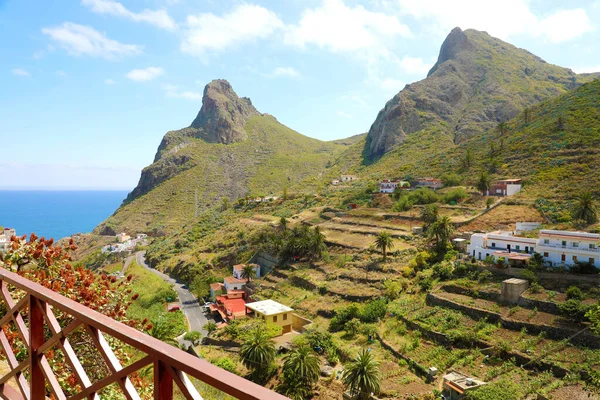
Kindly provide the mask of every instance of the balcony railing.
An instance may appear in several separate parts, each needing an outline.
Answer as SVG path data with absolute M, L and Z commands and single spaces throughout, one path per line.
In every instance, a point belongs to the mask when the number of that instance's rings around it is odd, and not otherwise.
M 600 248 L 592 248 L 580 246 L 564 245 L 566 246 L 555 244 L 549 244 L 539 243 L 537 247 L 552 248 L 582 252 L 587 252 L 596 253 L 600 252 Z
M 82 305 L 51 290 L 0 267 L 0 296 L 5 304 L 6 312 L 0 319 L 0 343 L 10 370 L 0 378 L 0 397 L 4 399 L 43 400 L 50 394 L 58 400 L 100 399 L 99 392 L 116 383 L 127 400 L 140 400 L 140 395 L 129 377 L 134 373 L 149 366 L 153 369 L 153 399 L 172 400 L 175 386 L 179 388 L 182 395 L 189 400 L 202 400 L 201 396 L 188 377 L 193 377 L 238 399 L 251 400 L 285 400 L 285 397 L 217 367 L 207 362 Z M 107 375 L 93 383 L 78 357 L 76 350 L 69 339 L 75 331 L 83 331 L 91 337 L 93 345 L 108 367 Z M 60 349 L 77 382 L 78 392 L 66 395 L 51 365 L 48 354 L 54 348 Z M 123 366 L 109 345 L 110 337 L 118 340 L 143 353 L 142 357 L 127 366 Z M 27 358 L 14 353 L 8 335 L 9 325 L 13 326 L 27 351 Z M 67 326 L 61 326 L 55 315 L 56 310 L 70 317 Z M 9 287 L 22 291 L 26 294 L 17 301 L 12 297 Z

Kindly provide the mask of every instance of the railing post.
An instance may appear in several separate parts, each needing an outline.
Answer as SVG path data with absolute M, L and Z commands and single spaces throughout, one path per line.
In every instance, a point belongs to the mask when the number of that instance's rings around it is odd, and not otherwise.
M 155 360 L 154 365 L 154 400 L 173 400 L 173 380 L 171 376 L 164 363 L 158 360 Z
M 44 317 L 41 308 L 38 304 L 39 300 L 29 293 L 29 322 L 30 344 L 29 348 L 31 383 L 30 381 L 31 395 L 30 400 L 45 400 L 46 395 L 45 378 L 40 361 L 40 357 L 36 352 L 44 344 Z

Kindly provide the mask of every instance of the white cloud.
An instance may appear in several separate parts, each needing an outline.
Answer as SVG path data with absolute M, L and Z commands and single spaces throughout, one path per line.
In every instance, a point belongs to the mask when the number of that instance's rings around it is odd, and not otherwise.
M 275 68 L 272 74 L 273 76 L 278 77 L 299 78 L 300 74 L 297 70 L 292 67 L 278 67 L 276 68 Z
M 19 68 L 15 68 L 11 70 L 11 73 L 16 76 L 29 77 L 30 75 L 31 74 L 27 71 L 23 69 Z
M 202 100 L 203 94 L 199 92 L 189 91 L 181 91 L 178 87 L 174 85 L 167 84 L 163 85 L 163 89 L 167 97 L 172 98 L 180 98 L 189 100 L 196 101 Z
M 176 25 L 174 21 L 164 9 L 156 10 L 145 9 L 138 13 L 133 12 L 129 10 L 122 4 L 118 2 L 110 0 L 81 0 L 82 5 L 89 7 L 93 12 L 101 14 L 107 14 L 126 18 L 136 22 L 145 22 L 160 28 L 172 30 L 176 28 Z
M 423 75 L 427 73 L 433 65 L 433 63 L 426 63 L 422 58 L 418 57 L 404 56 L 398 63 L 399 67 L 405 72 L 409 74 L 418 75 Z
M 392 91 L 393 92 L 397 92 L 401 90 L 405 84 L 403 81 L 391 78 L 385 78 L 377 81 L 378 85 L 384 90 Z
M 530 0 L 508 0 L 483 3 L 479 0 L 458 0 L 450 1 L 428 0 L 396 0 L 400 15 L 409 15 L 430 25 L 429 28 L 439 35 L 445 35 L 453 28 L 458 26 L 465 30 L 470 28 L 487 31 L 491 35 L 505 40 L 512 36 L 524 34 L 536 37 L 543 37 L 554 43 L 564 42 L 580 36 L 585 33 L 594 30 L 588 15 L 582 8 L 555 11 L 544 16 L 539 16 L 530 9 Z
M 336 52 L 353 52 L 359 50 L 382 48 L 386 47 L 385 40 L 400 37 L 411 37 L 410 29 L 399 21 L 395 16 L 369 11 L 360 5 L 353 7 L 346 6 L 342 0 L 324 0 L 321 6 L 317 8 L 305 10 L 298 24 L 288 28 L 284 38 L 285 43 L 303 48 L 308 45 L 313 44 L 319 47 Z
M 600 65 L 596 65 L 598 66 L 586 66 L 582 67 L 572 68 L 573 71 L 579 74 L 584 73 L 591 73 L 600 72 Z
M 347 100 L 362 108 L 368 108 L 372 107 L 369 104 L 368 99 L 361 95 L 355 94 L 351 94 L 347 95 L 344 95 L 339 98 L 342 100 Z
M 67 77 L 68 75 L 65 71 L 61 70 L 57 70 L 56 73 L 57 76 L 62 77 Z
M 104 83 L 107 85 L 112 85 L 116 84 L 116 81 L 112 80 L 114 79 L 107 78 L 109 79 L 105 79 Z
M 153 80 L 160 76 L 164 74 L 164 70 L 159 67 L 151 67 L 153 66 L 142 69 L 135 69 L 130 71 L 126 76 L 128 79 L 139 82 Z
M 141 53 L 141 47 L 137 45 L 127 44 L 123 44 L 117 41 L 110 39 L 103 33 L 96 31 L 93 27 L 76 24 L 71 22 L 66 22 L 61 25 L 56 27 L 42 29 L 42 33 L 48 36 L 66 50 L 69 54 L 77 56 L 82 55 L 112 59 L 124 56 L 136 55 Z
M 202 55 L 211 51 L 221 51 L 238 44 L 268 37 L 284 26 L 282 21 L 271 11 L 258 5 L 240 4 L 229 13 L 222 16 L 217 16 L 211 13 L 206 13 L 188 16 L 186 21 L 187 29 L 181 45 L 181 51 L 191 54 Z

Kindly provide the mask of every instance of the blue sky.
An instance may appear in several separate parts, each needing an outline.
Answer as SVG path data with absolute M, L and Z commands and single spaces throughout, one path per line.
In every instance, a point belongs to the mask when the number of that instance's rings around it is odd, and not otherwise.
M 95 189 L 133 189 L 143 167 L 151 163 L 163 134 L 189 125 L 200 108 L 203 86 L 212 79 L 226 78 L 240 96 L 250 97 L 259 111 L 275 115 L 281 122 L 303 134 L 326 141 L 366 132 L 384 104 L 406 84 L 422 79 L 436 59 L 442 41 L 453 27 L 480 29 L 522 47 L 552 63 L 581 72 L 600 71 L 600 54 L 597 50 L 600 28 L 600 1 L 503 0 L 385 0 L 363 1 L 341 0 L 203 1 L 181 0 L 0 0 L 0 109 L 1 133 L 0 188 Z

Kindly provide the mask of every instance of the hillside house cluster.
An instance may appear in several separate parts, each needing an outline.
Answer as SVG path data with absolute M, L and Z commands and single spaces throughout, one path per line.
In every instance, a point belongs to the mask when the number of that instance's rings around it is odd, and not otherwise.
M 412 183 L 407 181 L 399 180 L 393 180 L 385 179 L 380 182 L 380 186 L 379 193 L 393 193 L 398 188 L 408 189 L 413 188 L 429 188 L 435 190 L 442 188 L 443 184 L 441 180 L 433 178 L 416 178 Z
M 339 179 L 333 179 L 331 182 L 332 185 L 336 186 L 340 184 L 340 183 L 344 183 L 353 182 L 358 180 L 358 177 L 355 175 L 341 175 Z
M 500 180 L 493 184 L 487 192 L 486 195 L 491 196 L 500 196 L 502 197 L 514 195 L 520 191 L 522 187 L 522 179 L 506 179 L 504 180 Z
M 131 235 L 123 232 L 116 235 L 116 243 L 110 244 L 103 247 L 101 251 L 104 253 L 108 252 L 113 253 L 130 253 L 135 249 L 138 244 L 143 245 L 147 245 L 147 234 L 141 233 L 137 234 L 133 239 Z
M 394 193 L 397 188 L 410 188 L 410 183 L 406 181 L 396 180 L 384 180 L 380 182 L 380 187 L 379 192 L 382 193 Z
M 5 252 L 9 249 L 10 243 L 10 239 L 12 236 L 16 236 L 16 232 L 15 229 L 9 228 L 4 228 L 0 233 L 0 252 Z
M 419 188 L 429 188 L 435 190 L 439 189 L 443 187 L 443 183 L 440 179 L 432 178 L 419 178 L 415 180 L 414 187 Z
M 542 257 L 548 266 L 571 266 L 578 262 L 587 262 L 600 269 L 600 249 L 598 245 L 600 241 L 600 234 L 573 231 L 551 230 L 540 230 L 537 238 L 529 238 L 521 236 L 509 231 L 499 231 L 487 233 L 476 233 L 471 236 L 470 243 L 467 248 L 469 255 L 479 260 L 483 260 L 490 256 L 497 261 L 502 257 L 507 263 L 515 265 L 525 264 L 534 252 L 538 252 Z

